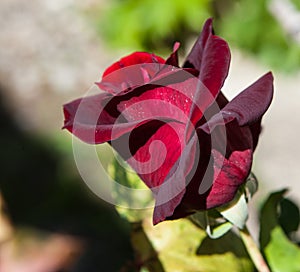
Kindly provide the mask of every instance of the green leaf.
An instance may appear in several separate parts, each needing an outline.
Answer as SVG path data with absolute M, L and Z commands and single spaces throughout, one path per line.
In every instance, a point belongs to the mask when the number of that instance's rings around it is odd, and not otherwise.
M 278 219 L 281 226 L 284 231 L 287 235 L 293 235 L 293 232 L 297 231 L 300 221 L 300 214 L 299 209 L 295 203 L 288 199 L 283 199 L 280 203 L 280 211 L 281 211 L 280 215 Z
M 225 222 L 215 226 L 210 226 L 209 224 L 206 231 L 210 238 L 214 239 L 218 239 L 219 238 L 226 234 L 233 226 L 233 224 L 229 222 Z
M 300 272 L 300 251 L 299 247 L 292 243 L 286 236 L 280 226 L 276 226 L 271 232 L 271 240 L 265 248 L 264 251 L 267 259 L 272 271 L 277 272 L 283 271 L 286 272 Z
M 205 231 L 200 229 L 188 219 L 180 219 L 178 220 L 162 222 L 154 227 L 149 222 L 145 221 L 143 225 L 146 233 L 156 251 L 165 271 L 169 272 L 216 272 L 220 271 L 225 272 L 232 272 L 253 271 L 253 266 L 240 239 L 234 233 L 229 232 L 221 238 L 216 240 L 212 240 L 206 235 Z
M 279 209 L 278 210 L 279 204 L 287 190 L 285 189 L 271 194 L 263 206 L 261 213 L 261 222 L 260 241 L 261 247 L 264 253 L 270 267 L 273 272 L 278 272 L 282 271 L 287 272 L 300 272 L 300 248 L 291 242 L 287 237 L 282 229 L 278 223 Z
M 260 217 L 261 221 L 260 230 L 260 244 L 263 250 L 264 247 L 265 248 L 270 241 L 271 232 L 278 224 L 278 205 L 281 200 L 282 200 L 283 196 L 287 191 L 287 189 L 283 189 L 283 190 L 270 194 L 270 195 L 264 204 L 261 211 Z
M 218 211 L 214 209 L 212 209 L 212 210 L 200 212 L 200 211 L 193 214 L 189 216 L 189 217 L 193 223 L 194 223 L 198 226 L 203 230 L 205 230 L 207 234 L 210 238 L 215 239 L 219 238 L 229 231 L 232 228 L 233 224 L 224 219 Z

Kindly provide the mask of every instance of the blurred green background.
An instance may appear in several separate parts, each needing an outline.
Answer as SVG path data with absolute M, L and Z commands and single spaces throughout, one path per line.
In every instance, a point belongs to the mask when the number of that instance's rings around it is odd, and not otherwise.
M 215 0 L 194 0 L 187 2 L 180 0 L 167 0 L 159 2 L 154 2 L 149 0 L 139 1 L 130 0 L 120 1 L 116 0 L 106 9 L 102 10 L 104 16 L 99 16 L 101 10 L 94 9 L 90 11 L 97 30 L 111 45 L 117 48 L 123 47 L 135 50 L 153 50 L 164 53 L 168 52 L 173 41 L 180 41 L 185 49 L 190 37 L 199 33 L 199 27 L 207 17 L 215 17 L 215 26 L 216 32 L 227 40 L 230 44 L 253 54 L 273 68 L 290 72 L 300 67 L 300 44 L 299 15 L 300 5 L 298 0 L 288 1 L 287 10 L 276 10 L 280 6 L 276 3 L 281 1 L 259 0 L 254 3 L 250 0 L 225 0 L 221 1 Z M 287 26 L 279 20 L 280 16 L 284 15 L 283 21 L 292 16 L 297 16 L 298 12 L 298 17 Z
M 150 51 L 167 57 L 175 41 L 180 41 L 182 47 L 180 53 L 184 57 L 199 33 L 206 18 L 214 17 L 215 32 L 227 40 L 233 52 L 232 75 L 224 88 L 232 96 L 234 91 L 239 91 L 271 68 L 275 73 L 276 97 L 270 111 L 266 116 L 264 133 L 259 147 L 255 169 L 261 179 L 261 195 L 256 196 L 259 204 L 262 194 L 272 188 L 291 187 L 293 199 L 299 204 L 299 145 L 298 134 L 300 126 L 298 116 L 299 99 L 300 37 L 300 4 L 298 0 L 282 1 L 260 0 L 254 2 L 250 0 L 190 0 L 140 1 L 128 0 L 100 1 L 90 0 L 84 2 L 73 0 L 41 1 L 2 0 L 0 4 L 0 122 L 1 126 L 0 191 L 0 272 L 88 271 L 127 271 L 136 260 L 130 240 L 130 224 L 119 216 L 113 207 L 95 196 L 82 181 L 74 163 L 71 134 L 61 130 L 63 122 L 62 104 L 83 95 L 101 75 L 105 68 L 125 54 L 140 50 Z M 250 218 L 254 233 L 258 233 L 255 224 L 257 217 Z

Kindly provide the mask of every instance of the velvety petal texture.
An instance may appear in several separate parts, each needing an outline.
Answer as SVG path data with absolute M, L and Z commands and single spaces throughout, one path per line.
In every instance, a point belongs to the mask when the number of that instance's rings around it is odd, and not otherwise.
M 138 64 L 151 63 L 165 63 L 165 60 L 162 58 L 153 54 L 145 52 L 135 52 L 137 53 L 132 53 L 132 54 L 122 58 L 117 62 L 113 64 L 105 70 L 102 77 L 104 78 L 104 77 L 113 72 L 122 68 Z
M 197 69 L 199 72 L 198 78 L 201 83 L 199 86 L 194 99 L 195 103 L 191 108 L 190 117 L 191 123 L 195 124 L 202 117 L 203 111 L 197 109 L 197 108 L 206 109 L 214 102 L 220 91 L 228 74 L 230 62 L 230 50 L 226 41 L 213 34 L 212 19 L 208 19 L 204 25 L 203 29 L 200 35 L 187 58 L 184 64 L 184 67 L 191 67 Z
M 203 26 L 203 30 L 185 61 L 183 67 L 179 67 L 178 57 L 179 43 L 175 43 L 172 53 L 166 60 L 151 53 L 137 52 L 120 59 L 105 70 L 101 80 L 95 84 L 102 90 L 99 94 L 78 99 L 64 105 L 65 128 L 85 142 L 92 144 L 99 144 L 107 142 L 123 157 L 152 191 L 156 201 L 153 217 L 154 224 L 170 219 L 181 218 L 197 211 L 210 209 L 224 205 L 231 201 L 239 188 L 246 180 L 251 170 L 253 154 L 258 142 L 262 117 L 270 105 L 273 95 L 273 77 L 271 73 L 267 73 L 243 91 L 230 102 L 226 99 L 221 90 L 228 73 L 230 61 L 230 51 L 227 43 L 213 32 L 212 19 L 208 19 Z

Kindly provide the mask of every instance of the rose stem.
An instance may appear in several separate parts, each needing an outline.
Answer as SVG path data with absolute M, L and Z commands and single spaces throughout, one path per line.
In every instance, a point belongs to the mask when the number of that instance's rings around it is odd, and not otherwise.
M 137 263 L 138 266 L 142 267 L 146 267 L 149 271 L 150 272 L 163 272 L 165 271 L 163 266 L 158 256 L 158 254 L 153 247 L 144 229 L 142 222 L 131 223 L 132 230 L 131 233 L 131 242 L 136 255 Z
M 253 239 L 246 226 L 242 229 L 240 229 L 240 235 L 247 250 L 256 268 L 259 272 L 270 272 L 270 270 L 263 257 L 261 253 Z

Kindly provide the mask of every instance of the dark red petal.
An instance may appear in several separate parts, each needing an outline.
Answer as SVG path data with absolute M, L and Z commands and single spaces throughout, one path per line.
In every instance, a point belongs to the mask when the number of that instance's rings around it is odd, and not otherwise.
M 163 183 L 160 187 L 157 193 L 156 197 L 156 201 L 153 216 L 153 223 L 154 225 L 172 216 L 176 208 L 180 203 L 185 193 L 185 189 L 187 184 L 186 177 L 192 170 L 194 163 L 196 154 L 196 150 L 197 146 L 196 137 L 194 136 L 191 140 L 185 147 L 181 155 L 176 162 L 166 177 Z
M 104 73 L 101 81 L 96 83 L 99 88 L 105 91 L 115 95 L 123 93 L 128 91 L 134 88 L 150 82 L 155 75 L 159 72 L 165 63 L 165 60 L 153 54 L 148 53 L 144 52 L 135 52 L 121 59 L 106 69 Z
M 230 51 L 228 45 L 224 40 L 217 36 L 213 35 L 212 19 L 208 19 L 205 23 L 202 31 L 199 37 L 187 58 L 185 62 L 184 67 L 192 67 L 200 71 L 199 78 L 202 82 L 210 91 L 214 97 L 218 94 L 228 74 L 229 67 L 230 61 Z
M 199 79 L 203 84 L 196 93 L 195 100 L 195 107 L 191 111 L 191 122 L 195 125 L 202 117 L 202 112 L 196 109 L 201 105 L 200 108 L 205 110 L 214 102 L 220 91 L 228 74 L 230 59 L 230 51 L 228 45 L 224 40 L 217 36 L 213 35 L 212 23 L 212 19 L 207 19 L 200 36 L 192 49 L 185 62 L 184 67 L 192 67 L 199 70 Z
M 183 178 L 179 176 L 177 178 L 174 182 L 174 184 L 170 184 L 166 190 L 166 195 L 160 194 L 160 198 L 170 197 L 172 195 L 176 196 L 172 198 L 165 203 L 157 206 L 155 206 L 153 214 L 153 225 L 155 225 L 167 219 L 167 218 L 171 218 L 176 208 L 180 203 L 185 193 L 185 186 L 184 179 L 179 179 L 179 178 Z M 184 214 L 182 217 L 186 216 L 188 214 Z
M 184 65 L 184 67 L 192 67 L 200 71 L 201 69 L 202 60 L 203 56 L 203 52 L 205 48 L 207 41 L 213 32 L 212 22 L 212 18 L 208 18 L 210 19 L 207 19 L 202 29 L 201 33 L 188 56 L 186 58 Z
M 143 52 L 136 52 L 127 56 L 120 59 L 120 60 L 113 64 L 105 70 L 102 77 L 104 77 L 113 72 L 122 68 L 127 67 L 133 65 L 147 63 L 159 63 L 164 64 L 165 60 L 162 58 L 151 53 Z
M 144 85 L 134 89 L 130 92 L 117 95 L 112 95 L 108 93 L 103 93 L 95 96 L 87 97 L 72 102 L 64 106 L 65 116 L 65 127 L 75 135 L 86 142 L 93 143 L 100 143 L 115 139 L 128 132 L 135 127 L 145 123 L 154 119 L 165 120 L 173 120 L 178 122 L 187 123 L 194 93 L 198 81 L 193 75 L 186 71 L 177 69 L 167 76 L 162 78 L 155 83 L 169 86 L 167 87 L 158 87 L 152 84 Z
M 131 150 L 132 156 L 127 159 L 127 161 L 132 168 L 137 172 L 149 188 L 157 187 L 162 184 L 173 166 L 179 157 L 185 146 L 184 137 L 183 139 L 185 125 L 177 122 L 168 122 L 160 126 L 150 137 L 147 135 L 149 128 L 150 130 L 148 123 L 137 129 L 133 130 L 128 138 L 128 142 L 126 144 L 122 138 L 123 144 L 118 143 L 117 151 L 124 155 L 125 151 L 125 143 Z M 140 140 L 143 136 L 146 143 L 141 143 Z
M 236 119 L 240 126 L 253 125 L 252 131 L 254 140 L 258 138 L 259 128 L 254 124 L 261 121 L 260 120 L 268 108 L 271 102 L 273 95 L 273 78 L 272 73 L 269 72 L 263 76 L 242 92 L 226 105 L 221 111 L 221 112 L 212 117 L 208 122 L 202 126 L 202 129 L 207 132 L 212 129 L 216 126 L 225 122 L 226 123 Z
M 273 77 L 271 71 L 263 76 L 250 86 L 242 92 L 226 105 L 222 111 L 224 116 L 231 116 L 233 115 L 241 126 L 250 125 L 258 121 L 266 111 L 270 105 L 273 95 Z
M 104 108 L 103 101 L 106 101 L 106 99 L 110 99 L 112 96 L 106 93 L 101 93 L 96 95 L 88 96 L 72 101 L 68 103 L 63 106 L 65 117 L 65 125 L 69 125 L 69 123 L 74 121 L 75 116 L 78 122 L 89 124 L 94 124 L 94 120 L 97 121 Z M 105 116 L 104 123 L 111 123 L 114 118 L 107 114 Z M 80 116 L 78 111 L 80 110 Z
M 220 92 L 216 99 L 205 111 L 202 118 L 196 125 L 196 127 L 203 126 L 217 114 L 219 114 L 221 110 L 222 109 L 227 105 L 228 101 L 222 92 Z M 205 132 L 209 133 L 209 131 L 207 131 Z
M 220 206 L 225 204 L 231 201 L 234 197 L 240 185 L 244 183 L 248 175 L 251 168 L 252 160 L 252 149 L 247 149 L 242 151 L 233 151 L 228 159 L 224 158 L 224 156 L 217 151 L 213 149 L 212 153 L 214 160 L 214 182 L 212 187 L 207 197 L 206 202 L 206 208 L 208 209 Z
M 209 134 L 207 134 L 199 128 L 197 130 L 200 147 L 198 160 L 195 165 L 196 169 L 192 177 L 188 178 L 192 180 L 188 184 L 184 195 L 180 203 L 176 208 L 174 212 L 168 219 L 174 219 L 186 216 L 198 210 L 205 210 L 226 204 L 232 200 L 240 185 L 244 183 L 250 171 L 252 162 L 252 156 L 253 150 L 251 133 L 249 127 L 239 127 L 238 122 L 235 120 L 226 124 L 226 131 L 222 130 L 221 127 L 217 127 Z
M 186 190 L 180 202 L 175 209 L 172 214 L 168 214 L 167 219 L 175 219 L 179 218 L 184 217 L 198 210 L 205 210 L 206 206 L 206 198 L 208 193 L 200 195 L 199 190 L 200 186 L 203 182 L 204 177 L 209 184 L 208 189 L 211 187 L 213 180 L 213 168 L 208 166 L 212 166 L 210 157 L 211 151 L 211 141 L 210 136 L 202 131 L 197 131 L 198 135 L 194 134 L 191 140 L 194 142 L 194 146 L 191 159 L 188 153 L 185 157 L 186 163 L 190 163 L 188 170 L 191 170 L 181 174 L 185 177 Z
M 248 149 L 243 151 L 234 151 L 227 160 L 222 154 L 215 150 L 212 151 L 212 159 L 205 169 L 200 169 L 199 166 L 190 184 L 186 189 L 185 195 L 182 198 L 180 203 L 176 208 L 173 214 L 166 219 L 175 219 L 184 217 L 198 211 L 219 207 L 228 203 L 233 200 L 239 187 L 244 183 L 250 171 L 252 160 L 252 150 Z M 198 185 L 204 182 L 208 182 L 212 185 L 208 186 L 206 191 Z M 205 180 L 198 178 L 203 178 L 205 175 Z M 211 181 L 207 180 L 211 177 Z
M 178 52 L 180 45 L 179 41 L 178 43 L 177 41 L 174 45 L 172 54 L 169 57 L 166 61 L 166 64 L 169 65 L 177 67 L 179 67 L 178 60 Z
M 222 130 L 222 127 L 218 127 L 211 131 L 212 143 L 212 149 L 211 154 L 213 161 L 213 179 L 212 186 L 206 197 L 206 209 L 208 209 L 225 204 L 232 200 L 240 185 L 244 183 L 250 171 L 252 163 L 253 145 L 251 133 L 250 129 L 247 127 L 240 127 L 236 120 L 233 120 L 225 125 L 226 131 Z M 200 189 L 201 192 L 202 183 Z
M 252 135 L 253 143 L 253 152 L 256 148 L 258 143 L 260 133 L 262 129 L 261 126 L 261 119 L 263 118 L 260 119 L 256 122 L 255 123 L 250 125 L 249 127 Z
M 121 95 L 130 91 L 135 88 L 146 84 L 151 82 L 158 75 L 160 75 L 161 71 L 165 66 L 164 64 L 156 63 L 144 63 L 128 66 L 110 73 L 104 77 L 102 79 L 100 82 L 96 82 L 96 84 L 100 89 L 110 93 L 114 95 Z
M 128 121 L 134 121 L 142 119 L 159 119 L 163 118 L 172 119 L 186 124 L 189 120 L 189 114 L 192 102 L 191 98 L 195 83 L 193 78 L 182 83 L 169 85 L 168 87 L 154 87 L 149 89 L 143 88 L 145 89 L 141 94 L 122 101 L 118 105 L 118 109 Z
M 184 124 L 173 122 L 164 123 L 157 120 L 153 120 L 135 129 L 126 136 L 124 136 L 111 143 L 111 144 L 118 152 L 138 174 L 148 187 L 152 189 L 158 205 L 164 205 L 164 212 L 160 209 L 155 211 L 154 222 L 160 221 L 168 215 L 164 213 L 166 205 L 169 211 L 175 208 L 180 200 L 180 196 L 184 195 L 185 179 L 181 178 L 173 181 L 174 175 L 169 180 L 170 174 L 182 152 L 185 148 L 184 136 L 185 126 Z M 183 163 L 193 163 L 193 160 L 187 160 Z M 191 158 L 192 154 L 186 154 Z M 165 198 L 161 199 L 162 195 Z
M 111 98 L 112 97 L 105 93 L 75 100 L 67 104 L 65 104 L 63 109 L 65 118 L 64 127 L 80 139 L 85 142 L 93 144 L 100 144 L 120 137 L 135 128 L 148 122 L 150 120 L 138 120 L 134 122 L 124 122 L 124 119 L 113 116 L 106 110 L 105 103 L 107 98 Z
M 208 40 L 204 51 L 203 56 L 201 68 L 199 71 L 199 79 L 210 91 L 214 98 L 216 97 L 223 85 L 228 73 L 230 62 L 230 51 L 228 46 L 226 42 L 222 39 L 216 36 L 212 35 Z

